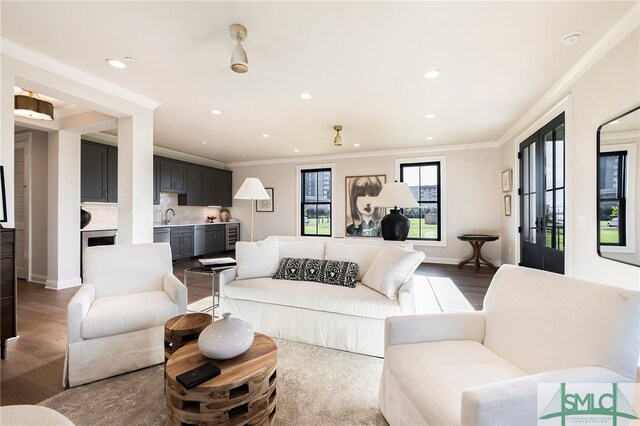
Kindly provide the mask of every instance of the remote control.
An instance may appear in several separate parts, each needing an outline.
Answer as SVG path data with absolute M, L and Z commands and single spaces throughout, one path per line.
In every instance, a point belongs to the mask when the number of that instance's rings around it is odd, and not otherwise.
M 221 371 L 218 367 L 210 363 L 207 363 L 176 376 L 176 380 L 187 389 L 190 389 L 199 385 L 219 375 Z

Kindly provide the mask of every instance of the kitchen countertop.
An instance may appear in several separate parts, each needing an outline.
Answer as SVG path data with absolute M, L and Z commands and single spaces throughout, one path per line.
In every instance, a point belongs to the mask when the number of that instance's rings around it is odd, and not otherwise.
M 166 228 L 187 226 L 204 225 L 222 225 L 240 223 L 236 221 L 231 222 L 224 222 L 204 223 L 200 222 L 196 223 L 185 223 L 179 222 L 171 223 L 167 225 L 160 223 L 153 223 L 154 230 L 156 228 Z M 81 232 L 99 231 L 116 230 L 118 229 L 111 226 L 97 226 L 91 227 L 89 224 L 87 227 L 81 230 Z

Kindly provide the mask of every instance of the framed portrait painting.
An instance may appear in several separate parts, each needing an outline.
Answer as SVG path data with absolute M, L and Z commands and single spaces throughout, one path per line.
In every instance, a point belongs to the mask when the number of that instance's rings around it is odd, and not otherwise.
M 265 189 L 271 199 L 265 200 L 256 200 L 256 212 L 274 212 L 274 188 L 266 188 Z
M 345 187 L 346 201 L 345 205 L 346 219 L 346 228 L 345 232 L 346 236 L 361 237 L 381 237 L 381 227 L 380 223 L 385 214 L 385 208 L 372 207 L 372 198 L 378 196 L 383 186 L 386 182 L 386 175 L 380 173 L 379 175 L 357 176 L 349 176 L 345 178 Z

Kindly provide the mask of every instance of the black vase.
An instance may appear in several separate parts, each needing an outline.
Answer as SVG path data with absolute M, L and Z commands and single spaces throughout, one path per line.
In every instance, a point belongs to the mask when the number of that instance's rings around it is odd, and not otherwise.
M 391 209 L 389 214 L 384 217 L 381 222 L 381 231 L 384 240 L 405 241 L 408 235 L 410 227 L 410 221 L 407 217 L 400 213 L 400 209 Z
M 91 219 L 91 213 L 81 208 L 80 217 L 81 222 L 80 224 L 82 229 L 88 225 L 90 223 Z

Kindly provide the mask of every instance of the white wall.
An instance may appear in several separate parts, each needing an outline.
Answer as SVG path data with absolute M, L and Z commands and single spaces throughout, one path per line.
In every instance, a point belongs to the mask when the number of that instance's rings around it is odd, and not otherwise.
M 457 241 L 456 235 L 462 233 L 499 233 L 502 210 L 502 195 L 500 185 L 500 149 L 494 148 L 431 152 L 411 155 L 411 157 L 446 156 L 446 214 L 447 226 L 446 247 L 415 246 L 426 253 L 426 261 L 436 263 L 456 263 L 471 254 L 469 243 Z M 395 160 L 404 156 L 390 154 L 385 156 L 364 156 L 357 158 L 336 158 L 324 159 L 313 162 L 305 161 L 270 164 L 232 165 L 234 195 L 246 177 L 259 177 L 266 187 L 274 187 L 274 213 L 254 213 L 255 240 L 259 240 L 271 235 L 296 235 L 300 222 L 296 214 L 296 189 L 298 178 L 297 167 L 301 165 L 322 164 L 333 164 L 334 193 L 333 198 L 333 237 L 345 237 L 345 177 L 363 175 L 386 174 L 388 182 L 395 180 Z M 250 212 L 250 200 L 234 200 L 233 215 L 243 221 L 241 232 L 243 240 L 249 240 Z M 501 240 L 484 245 L 483 256 L 500 264 Z
M 566 261 L 566 273 L 577 277 L 636 289 L 640 289 L 640 268 L 626 265 L 598 257 L 596 249 L 596 231 L 597 227 L 596 204 L 596 131 L 601 124 L 622 113 L 640 104 L 640 31 L 637 27 L 570 86 L 549 103 L 550 106 L 567 95 L 571 95 L 570 107 L 566 115 L 566 122 L 571 131 L 566 142 L 572 146 L 567 151 L 567 203 L 570 207 L 571 217 L 567 217 L 567 235 L 573 240 L 567 243 Z M 502 259 L 504 263 L 514 263 L 517 258 L 515 254 L 516 226 L 515 217 L 502 219 L 503 248 Z M 510 139 L 502 146 L 500 155 L 502 168 L 515 168 L 514 139 Z M 522 132 L 529 125 L 521 127 Z

